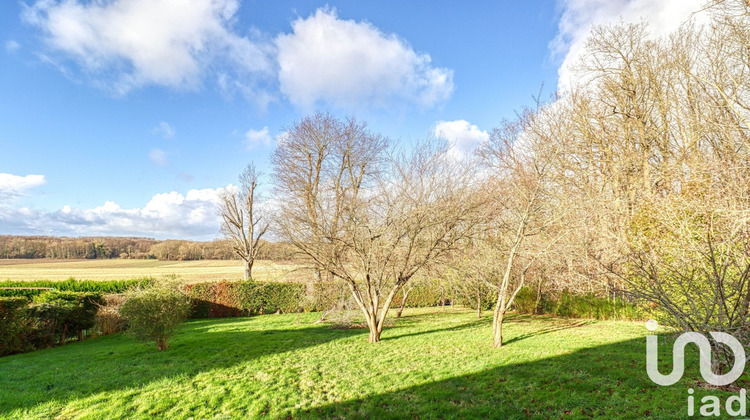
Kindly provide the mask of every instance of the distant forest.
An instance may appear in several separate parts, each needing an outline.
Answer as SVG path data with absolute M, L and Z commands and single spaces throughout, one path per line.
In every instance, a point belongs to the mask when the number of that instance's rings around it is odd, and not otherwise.
M 179 240 L 160 240 L 138 237 L 64 237 L 42 236 L 22 236 L 0 235 L 0 259 L 113 259 L 117 258 L 126 259 L 191 260 L 211 259 L 228 260 L 237 258 L 228 241 L 222 239 L 206 242 Z M 258 259 L 282 261 L 294 259 L 294 249 L 289 243 L 264 242 Z

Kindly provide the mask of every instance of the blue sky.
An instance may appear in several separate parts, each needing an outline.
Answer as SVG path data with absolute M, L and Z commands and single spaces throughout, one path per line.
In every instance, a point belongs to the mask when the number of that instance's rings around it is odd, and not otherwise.
M 432 134 L 444 137 L 462 154 L 488 138 L 486 133 L 531 101 L 544 85 L 544 96 L 569 83 L 568 65 L 580 54 L 591 23 L 648 20 L 657 34 L 674 28 L 701 2 L 676 0 L 563 0 L 471 2 L 425 1 L 334 2 L 193 0 L 188 8 L 179 0 L 25 1 L 2 2 L 0 12 L 0 234 L 121 235 L 208 240 L 219 236 L 218 221 L 213 207 L 222 189 L 236 183 L 239 172 L 251 161 L 265 171 L 277 136 L 302 116 L 318 110 L 364 119 L 372 129 L 405 144 Z

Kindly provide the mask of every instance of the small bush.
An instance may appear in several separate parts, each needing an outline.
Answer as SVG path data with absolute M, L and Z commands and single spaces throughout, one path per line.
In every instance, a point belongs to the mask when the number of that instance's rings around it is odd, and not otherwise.
M 187 317 L 189 310 L 189 302 L 183 294 L 175 290 L 163 288 L 150 288 L 131 293 L 120 309 L 120 313 L 128 322 L 128 334 L 140 340 L 147 341 L 155 341 L 160 351 L 168 349 L 168 340 L 174 333 L 178 325 Z
M 10 354 L 22 352 L 29 350 L 30 345 L 26 336 L 30 320 L 27 308 L 28 304 L 28 300 L 24 298 L 6 298 L 0 297 L 0 356 Z

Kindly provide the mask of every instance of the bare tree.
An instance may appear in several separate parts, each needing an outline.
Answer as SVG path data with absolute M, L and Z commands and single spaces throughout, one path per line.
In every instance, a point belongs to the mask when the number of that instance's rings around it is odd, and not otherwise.
M 569 122 L 564 134 L 552 139 L 551 144 L 566 144 L 555 165 L 572 175 L 565 178 L 578 215 L 589 220 L 583 233 L 578 236 L 576 271 L 585 278 L 603 278 L 635 296 L 651 301 L 665 323 L 692 331 L 727 331 L 747 342 L 750 338 L 747 328 L 750 273 L 747 235 L 750 209 L 750 130 L 750 53 L 747 42 L 750 31 L 750 5 L 743 0 L 714 1 L 706 10 L 712 21 L 700 27 L 685 25 L 669 37 L 652 38 L 644 25 L 614 25 L 595 28 L 588 43 L 588 54 L 581 64 L 589 83 L 578 87 L 558 102 L 569 111 L 562 119 Z M 598 267 L 586 264 L 580 256 L 587 255 Z
M 456 248 L 461 239 L 470 233 L 475 212 L 480 205 L 469 192 L 469 170 L 448 157 L 447 149 L 424 143 L 408 153 L 393 153 L 386 139 L 367 130 L 365 125 L 351 118 L 341 122 L 328 114 L 317 114 L 304 119 L 288 130 L 274 153 L 273 160 L 277 191 L 282 202 L 279 223 L 283 235 L 309 257 L 313 265 L 347 284 L 370 329 L 369 342 L 379 342 L 388 311 L 394 298 L 415 275 Z
M 221 197 L 220 213 L 222 218 L 221 230 L 230 242 L 233 251 L 244 263 L 244 281 L 252 280 L 252 270 L 254 263 L 260 252 L 263 244 L 261 239 L 268 229 L 269 225 L 264 219 L 256 205 L 258 181 L 261 174 L 256 169 L 251 162 L 240 175 L 240 181 L 239 192 L 228 192 Z
M 500 128 L 493 130 L 489 140 L 479 151 L 489 172 L 489 179 L 483 190 L 492 210 L 483 221 L 485 228 L 478 238 L 478 250 L 474 252 L 477 266 L 484 267 L 479 276 L 484 276 L 484 281 L 496 290 L 496 295 L 493 316 L 493 345 L 500 348 L 503 344 L 502 328 L 505 316 L 520 291 L 526 284 L 526 277 L 533 265 L 542 257 L 550 257 L 548 252 L 573 226 L 562 226 L 561 222 L 569 212 L 566 190 L 565 171 L 560 171 L 553 164 L 563 151 L 555 140 L 568 128 L 564 118 L 565 109 L 553 103 L 545 105 L 541 104 L 534 110 L 527 109 L 514 121 L 508 122 Z

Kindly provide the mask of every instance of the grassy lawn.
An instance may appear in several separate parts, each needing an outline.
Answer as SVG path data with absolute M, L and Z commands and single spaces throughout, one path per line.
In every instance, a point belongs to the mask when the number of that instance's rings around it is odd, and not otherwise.
M 243 267 L 241 261 L 223 260 L 176 261 L 111 259 L 107 260 L 55 260 L 11 259 L 9 260 L 0 260 L 0 280 L 63 280 L 73 277 L 79 280 L 123 280 L 146 277 L 158 277 L 174 274 L 188 282 L 222 280 L 241 280 L 243 276 Z M 252 275 L 259 281 L 292 281 L 304 279 L 306 273 L 296 270 L 299 266 L 262 260 L 255 263 Z
M 182 326 L 169 351 L 159 353 L 153 343 L 138 343 L 118 334 L 51 349 L 0 358 L 0 418 L 297 418 L 644 418 L 686 418 L 687 387 L 697 386 L 697 364 L 689 364 L 682 382 L 668 388 L 651 384 L 645 372 L 645 329 L 642 323 L 578 320 L 514 315 L 507 321 L 505 348 L 492 350 L 488 318 L 477 320 L 472 311 L 424 309 L 411 311 L 384 332 L 382 343 L 366 344 L 366 329 L 336 329 L 324 324 L 312 324 L 318 314 L 265 315 L 260 317 L 189 321 Z M 725 397 L 728 393 L 696 389 L 697 400 L 707 392 Z

